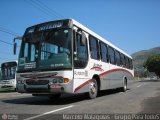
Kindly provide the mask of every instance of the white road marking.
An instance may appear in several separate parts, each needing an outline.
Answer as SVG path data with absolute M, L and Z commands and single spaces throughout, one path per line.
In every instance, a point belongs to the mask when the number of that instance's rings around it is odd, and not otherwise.
M 139 85 L 136 87 L 141 87 L 143 85 Z
M 30 120 L 40 117 L 53 113 L 59 111 L 73 107 L 75 106 L 72 105 L 70 106 L 69 106 L 58 109 L 51 111 L 43 113 L 39 115 L 34 116 L 29 118 L 23 119 L 26 120 Z
M 125 92 L 119 92 L 119 94 L 123 94 Z
M 148 83 L 143 83 L 143 84 L 136 86 L 139 87 L 146 85 Z

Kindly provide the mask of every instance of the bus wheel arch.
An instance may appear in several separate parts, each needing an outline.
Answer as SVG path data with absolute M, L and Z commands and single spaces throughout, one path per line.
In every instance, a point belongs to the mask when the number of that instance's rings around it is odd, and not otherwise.
M 89 89 L 88 96 L 90 99 L 95 99 L 97 96 L 100 89 L 100 80 L 98 75 L 94 75 L 92 78 L 92 80 L 89 85 Z

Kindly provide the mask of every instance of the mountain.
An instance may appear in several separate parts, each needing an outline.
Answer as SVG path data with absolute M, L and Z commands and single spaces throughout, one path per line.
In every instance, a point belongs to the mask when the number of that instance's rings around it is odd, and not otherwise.
M 154 47 L 156 48 L 147 49 L 149 50 L 144 50 L 136 52 L 131 55 L 133 59 L 133 64 L 135 69 L 135 73 L 136 71 L 139 72 L 140 74 L 144 74 L 144 70 L 143 65 L 145 61 L 146 61 L 148 57 L 154 54 L 160 54 L 160 47 Z
M 142 67 L 144 62 L 145 62 L 150 55 L 156 54 L 160 54 L 160 47 L 155 47 L 157 48 L 152 48 L 148 50 L 145 50 L 139 51 L 135 53 L 134 53 L 131 55 L 133 59 L 133 65 L 136 67 Z

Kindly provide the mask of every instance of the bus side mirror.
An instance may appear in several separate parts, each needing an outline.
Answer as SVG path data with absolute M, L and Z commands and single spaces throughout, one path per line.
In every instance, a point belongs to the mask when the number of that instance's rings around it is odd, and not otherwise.
M 86 46 L 86 37 L 85 33 L 82 32 L 81 37 L 81 38 L 80 42 L 81 46 Z
M 17 45 L 16 41 L 15 43 L 16 39 L 21 40 L 22 40 L 22 37 L 18 36 L 19 37 L 15 37 L 13 41 L 13 51 L 14 55 L 16 55 Z
M 13 47 L 13 51 L 14 55 L 16 55 L 17 45 L 16 41 L 15 43 L 14 41 Z

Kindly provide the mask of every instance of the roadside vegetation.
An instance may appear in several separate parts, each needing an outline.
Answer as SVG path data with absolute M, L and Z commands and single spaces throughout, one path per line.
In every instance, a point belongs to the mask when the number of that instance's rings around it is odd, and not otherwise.
M 144 66 L 143 64 L 144 68 L 145 68 L 150 72 L 154 72 L 159 78 L 160 76 L 160 54 L 155 54 L 157 55 L 153 55 L 149 56 L 146 62 L 144 62 Z
M 15 92 L 15 89 L 7 88 L 0 88 L 0 93 L 6 93 L 11 92 Z
M 160 53 L 160 47 L 157 47 L 153 48 L 146 50 L 139 51 L 135 53 L 132 54 L 134 69 L 135 73 L 134 74 L 136 78 L 134 79 L 144 79 L 142 78 L 146 79 L 151 79 L 149 78 L 154 79 L 155 79 L 157 75 L 156 76 L 155 72 L 150 72 L 144 65 L 149 57 L 155 55 L 159 55 Z

